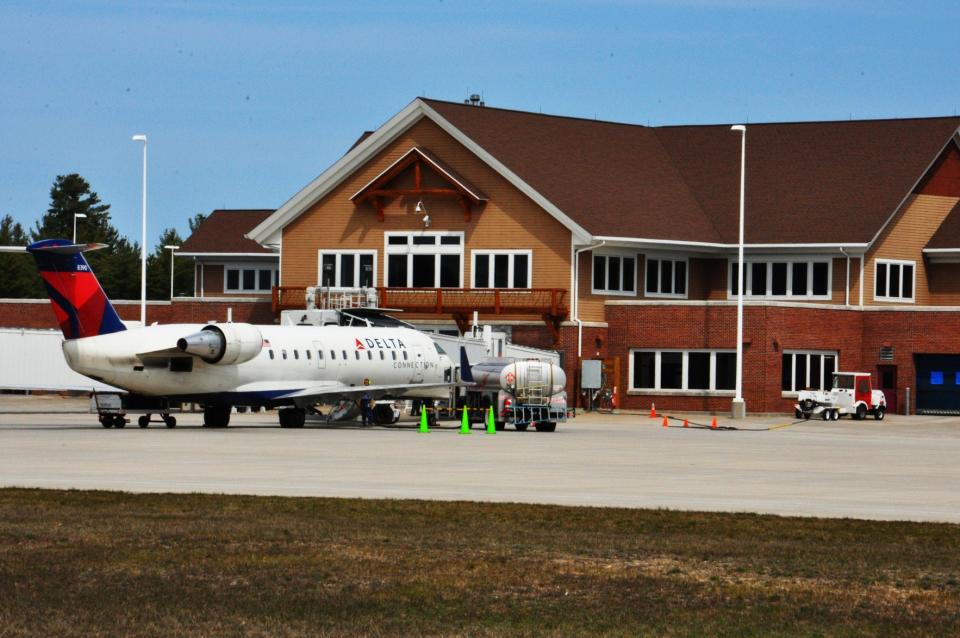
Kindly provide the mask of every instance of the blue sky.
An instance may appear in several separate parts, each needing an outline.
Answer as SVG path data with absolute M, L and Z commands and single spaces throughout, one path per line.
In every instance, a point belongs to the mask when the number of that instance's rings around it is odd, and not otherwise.
M 960 3 L 761 0 L 604 0 L 541 2 L 317 2 L 282 0 L 265 3 L 214 1 L 148 2 L 3 2 L 0 9 L 0 210 L 29 225 L 47 209 L 49 186 L 58 173 L 80 172 L 111 207 L 115 225 L 135 241 L 140 237 L 140 146 L 129 139 L 135 132 L 149 135 L 149 246 L 164 227 L 174 226 L 185 234 L 187 217 L 216 208 L 277 208 L 339 157 L 363 130 L 375 128 L 419 95 L 458 101 L 476 91 L 492 106 L 647 124 L 804 120 L 952 115 L 960 109 L 960 49 L 956 37 Z

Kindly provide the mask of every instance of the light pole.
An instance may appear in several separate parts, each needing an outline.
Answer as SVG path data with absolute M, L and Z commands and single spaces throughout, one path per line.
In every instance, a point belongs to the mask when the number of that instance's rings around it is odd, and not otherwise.
M 746 127 L 742 125 L 734 125 L 730 129 L 741 133 L 741 163 L 739 219 L 738 258 L 737 278 L 738 280 L 737 311 L 736 362 L 736 374 L 735 395 L 731 408 L 731 416 L 735 419 L 743 419 L 746 415 L 746 408 L 742 393 L 743 369 L 743 307 L 744 285 L 744 221 L 745 199 L 745 164 L 746 142 Z
M 174 251 L 179 249 L 181 247 L 178 245 L 165 245 L 163 249 L 167 249 L 171 251 L 170 256 L 171 265 L 170 270 L 170 296 L 171 302 L 174 295 Z
M 141 325 L 146 327 L 146 262 L 147 258 L 146 247 L 147 189 L 147 136 L 143 134 L 137 134 L 132 137 L 132 141 L 139 141 L 143 142 L 143 164 L 142 187 L 142 222 L 141 245 Z
M 76 229 L 77 227 L 77 218 L 87 218 L 87 215 L 83 213 L 74 213 L 73 218 L 73 232 L 72 243 L 76 244 L 76 237 L 77 233 Z

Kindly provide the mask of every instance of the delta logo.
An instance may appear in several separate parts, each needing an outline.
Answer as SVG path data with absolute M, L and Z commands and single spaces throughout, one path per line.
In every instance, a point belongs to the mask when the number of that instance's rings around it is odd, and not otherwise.
M 357 351 L 376 348 L 381 349 L 397 349 L 399 348 L 406 349 L 406 345 L 400 339 L 394 338 L 365 338 L 361 339 L 355 337 L 355 347 Z

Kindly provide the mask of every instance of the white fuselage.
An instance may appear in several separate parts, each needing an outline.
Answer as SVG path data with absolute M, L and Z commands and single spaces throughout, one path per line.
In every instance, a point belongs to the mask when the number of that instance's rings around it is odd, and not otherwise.
M 333 400 L 336 388 L 405 385 L 410 387 L 378 394 L 409 397 L 442 398 L 447 396 L 447 388 L 416 386 L 426 384 L 440 384 L 451 381 L 452 364 L 426 334 L 403 327 L 279 326 L 267 325 L 255 326 L 263 340 L 262 349 L 251 360 L 234 364 L 210 363 L 201 358 L 176 351 L 177 340 L 202 331 L 206 324 L 169 324 L 133 329 L 105 335 L 65 341 L 63 351 L 69 366 L 77 372 L 134 393 L 170 397 L 208 397 L 218 394 L 217 400 L 237 404 L 266 404 L 283 395 L 311 388 L 330 387 Z

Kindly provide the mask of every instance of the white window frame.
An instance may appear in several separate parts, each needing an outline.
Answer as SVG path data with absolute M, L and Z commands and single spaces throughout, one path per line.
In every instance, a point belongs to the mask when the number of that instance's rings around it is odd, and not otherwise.
M 689 284 L 690 272 L 689 259 L 686 257 L 666 255 L 644 255 L 644 296 L 654 298 L 664 298 L 687 299 L 689 292 Z M 647 270 L 651 261 L 657 261 L 659 262 L 668 261 L 676 263 L 682 261 L 685 265 L 685 275 L 684 288 L 685 292 L 682 294 L 674 293 L 652 292 L 647 289 Z M 674 274 L 672 282 L 675 287 L 675 265 L 672 266 Z M 658 264 L 658 283 L 661 281 L 659 277 L 659 270 L 660 266 Z
M 758 256 L 744 259 L 744 299 L 765 300 L 831 300 L 833 292 L 833 259 L 829 257 L 824 258 L 816 257 Z M 788 294 L 782 295 L 772 295 L 772 271 L 774 262 L 787 264 L 787 285 Z M 752 267 L 753 263 L 766 263 L 766 290 L 764 295 L 756 295 L 749 292 L 752 288 Z M 815 262 L 827 264 L 827 293 L 823 295 L 813 295 L 813 266 Z M 803 262 L 807 262 L 807 288 L 805 294 L 793 294 L 793 264 Z M 733 291 L 733 282 L 736 277 L 736 267 L 738 260 L 730 257 L 727 268 L 727 299 L 734 300 L 738 297 Z
M 335 256 L 335 266 L 334 281 L 340 282 L 341 257 L 346 254 L 358 257 L 361 255 L 373 255 L 373 260 L 372 287 L 377 287 L 377 276 L 378 272 L 377 265 L 378 256 L 376 250 L 331 250 L 324 249 L 318 250 L 317 273 L 317 286 L 322 285 L 323 276 L 323 258 L 326 254 Z M 329 287 L 329 290 L 357 290 L 361 288 L 359 285 L 360 277 L 360 261 L 358 258 L 354 260 L 354 280 L 358 285 L 349 287 L 345 287 L 338 285 Z
M 590 265 L 590 272 L 591 290 L 593 294 L 598 295 L 629 296 L 636 296 L 637 292 L 637 263 L 639 255 L 636 253 L 622 252 L 624 253 L 610 252 L 597 252 L 591 254 Z M 606 260 L 605 274 L 606 274 L 606 283 L 609 283 L 609 257 L 615 257 L 620 258 L 620 280 L 622 286 L 623 278 L 623 258 L 632 258 L 634 263 L 633 286 L 632 290 L 619 290 L 599 289 L 595 287 L 594 270 L 594 259 L 600 256 Z
M 814 387 L 809 384 L 810 370 L 810 356 L 817 356 L 821 357 L 828 356 L 834 356 L 834 372 L 840 371 L 839 360 L 839 351 L 823 350 L 784 349 L 781 356 L 781 367 L 782 365 L 782 355 L 803 356 L 807 356 L 806 371 L 807 377 L 804 384 L 798 388 L 796 377 L 796 366 L 794 362 L 791 366 L 791 386 L 794 390 L 784 390 L 781 386 L 781 396 L 785 398 L 793 398 L 797 397 L 800 391 L 807 387 Z M 821 358 L 820 374 L 821 372 L 821 388 L 825 387 L 822 382 L 826 380 L 824 376 L 824 366 Z
M 480 249 L 476 250 L 471 250 L 471 288 L 477 288 L 476 279 L 476 258 L 480 255 L 484 255 L 492 257 L 498 255 L 508 255 L 508 289 L 518 289 L 513 287 L 514 277 L 514 257 L 517 255 L 525 255 L 527 258 L 527 280 L 526 284 L 523 288 L 532 288 L 532 276 L 533 272 L 532 255 L 532 250 L 496 250 Z M 490 259 L 488 270 L 488 281 L 484 289 L 494 288 L 494 270 L 493 266 L 494 260 Z
M 880 258 L 874 258 L 874 271 L 872 291 L 873 291 L 873 300 L 894 303 L 915 303 L 916 293 L 916 284 L 917 268 L 916 261 Z M 900 290 L 902 294 L 904 280 L 902 270 L 902 266 L 907 265 L 912 266 L 912 295 L 909 297 L 897 296 L 899 297 L 881 296 L 876 295 L 876 287 L 879 269 L 881 265 L 885 266 L 894 265 L 901 265 Z M 888 267 L 887 278 L 887 292 L 889 293 L 890 280 Z
M 390 255 L 407 255 L 407 288 L 412 287 L 413 275 L 413 255 L 460 255 L 460 263 L 458 288 L 464 288 L 464 244 L 465 240 L 463 231 L 398 231 L 384 233 L 384 248 L 385 260 L 383 279 L 384 286 L 388 286 L 390 280 L 389 275 L 389 269 Z M 431 245 L 415 245 L 411 239 L 415 236 L 437 236 L 436 242 Z M 461 241 L 456 245 L 442 245 L 439 238 L 444 236 L 459 236 Z M 436 258 L 434 273 L 434 288 L 440 288 L 440 260 Z M 406 244 L 390 244 L 389 239 L 396 236 L 405 236 L 409 238 Z
M 735 355 L 736 351 L 732 349 L 696 349 L 644 348 L 630 348 L 628 359 L 628 394 L 639 395 L 705 396 L 728 397 L 735 396 L 735 389 L 716 389 L 717 359 L 716 355 L 722 353 Z M 709 389 L 689 389 L 689 357 L 690 353 L 710 353 Z M 634 358 L 637 353 L 652 353 L 655 357 L 655 388 L 641 388 L 635 387 L 634 374 Z M 661 388 L 661 361 L 663 353 L 681 353 L 682 359 L 681 388 Z
M 270 294 L 272 287 L 278 285 L 279 277 L 279 265 L 271 263 L 256 264 L 252 262 L 235 262 L 231 263 L 224 263 L 218 264 L 223 266 L 223 292 L 235 294 Z M 243 287 L 243 270 L 255 270 L 255 282 L 259 287 L 259 271 L 269 269 L 272 271 L 271 282 L 271 288 L 265 290 L 258 287 L 252 290 L 245 290 Z M 228 270 L 240 270 L 239 288 L 228 288 Z M 207 266 L 215 265 L 212 263 Z

